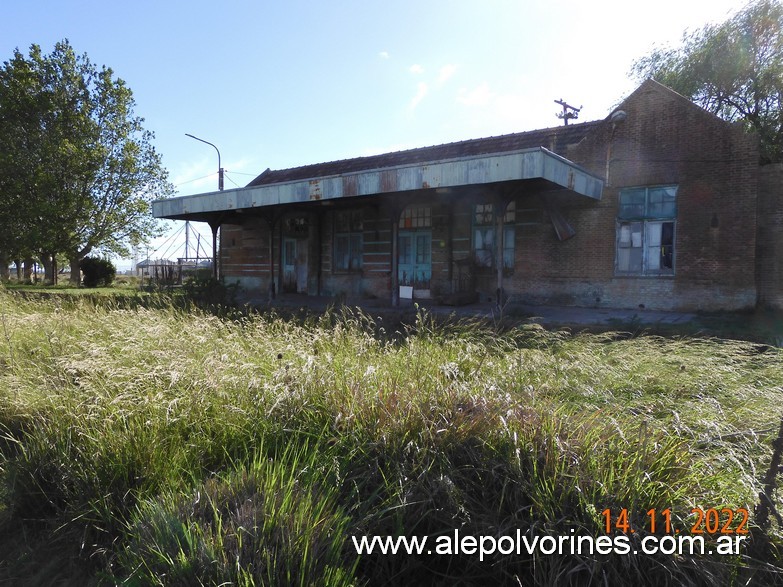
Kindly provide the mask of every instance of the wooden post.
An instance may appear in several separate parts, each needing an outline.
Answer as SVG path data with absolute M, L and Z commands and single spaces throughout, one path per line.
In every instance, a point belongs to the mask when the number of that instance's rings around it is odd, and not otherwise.
M 275 219 L 274 215 L 270 213 L 270 214 L 264 217 L 269 227 L 269 271 L 270 275 L 269 292 L 269 300 L 270 302 L 274 300 L 276 296 L 275 277 L 274 246 L 274 233 Z
M 399 287 L 398 264 L 398 249 L 399 213 L 396 208 L 392 212 L 391 256 L 391 302 L 392 306 L 399 306 Z
M 496 248 L 497 282 L 497 290 L 496 301 L 498 308 L 501 308 L 504 302 L 503 283 L 504 261 L 504 229 L 505 201 L 498 199 L 494 206 L 496 218 Z
M 219 279 L 218 260 L 218 250 L 217 233 L 220 226 L 218 222 L 211 221 L 209 223 L 212 233 L 212 273 L 215 280 Z

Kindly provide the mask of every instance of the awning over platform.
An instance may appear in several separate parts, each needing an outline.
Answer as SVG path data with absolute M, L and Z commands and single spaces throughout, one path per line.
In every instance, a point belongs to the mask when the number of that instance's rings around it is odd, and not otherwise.
M 335 175 L 321 176 L 155 201 L 152 205 L 153 216 L 160 218 L 214 222 L 220 222 L 239 210 L 248 211 L 271 207 L 350 198 L 370 197 L 383 194 L 476 186 L 524 180 L 537 180 L 549 189 L 564 189 L 591 199 L 601 200 L 603 181 L 574 163 L 542 147 L 527 149 L 369 169 Z

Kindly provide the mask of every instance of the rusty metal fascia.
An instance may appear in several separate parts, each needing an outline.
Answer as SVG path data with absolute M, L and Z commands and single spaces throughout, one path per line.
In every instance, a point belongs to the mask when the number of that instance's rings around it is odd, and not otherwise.
M 265 207 L 354 196 L 370 196 L 385 193 L 423 189 L 454 187 L 508 181 L 543 178 L 579 194 L 597 200 L 601 200 L 603 181 L 574 163 L 542 147 L 538 148 L 377 169 L 365 170 L 348 174 L 214 192 L 155 201 L 152 205 L 154 216 L 160 218 L 185 217 L 190 214 L 199 214 L 229 210 Z

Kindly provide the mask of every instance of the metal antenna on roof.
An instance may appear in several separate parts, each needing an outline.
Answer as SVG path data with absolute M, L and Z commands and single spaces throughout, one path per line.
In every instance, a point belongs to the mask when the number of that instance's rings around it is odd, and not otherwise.
M 568 125 L 568 121 L 572 119 L 577 119 L 580 111 L 582 107 L 577 108 L 568 104 L 561 99 L 559 100 L 554 100 L 554 102 L 562 106 L 563 111 L 555 115 L 564 121 L 564 125 Z

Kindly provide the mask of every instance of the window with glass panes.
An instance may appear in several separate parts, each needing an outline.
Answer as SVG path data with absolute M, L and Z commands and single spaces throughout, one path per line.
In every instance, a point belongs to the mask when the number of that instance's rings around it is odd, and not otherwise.
M 494 203 L 474 205 L 473 224 L 473 246 L 475 263 L 479 267 L 491 268 L 496 267 L 497 227 L 494 211 Z M 504 215 L 503 242 L 503 269 L 512 269 L 514 264 L 515 229 L 515 205 L 512 201 L 508 206 Z
M 401 215 L 400 222 L 400 229 L 430 228 L 432 225 L 432 218 L 431 207 L 427 206 L 407 206 Z
M 617 225 L 616 268 L 617 274 L 635 275 L 670 275 L 674 274 L 675 252 L 676 204 L 677 186 L 656 186 L 620 189 Z
M 342 272 L 356 271 L 362 268 L 362 252 L 363 236 L 362 215 L 361 210 L 345 210 L 335 212 L 334 223 L 334 253 L 333 266 L 335 271 Z

